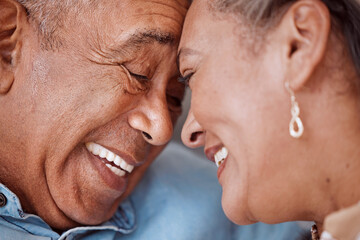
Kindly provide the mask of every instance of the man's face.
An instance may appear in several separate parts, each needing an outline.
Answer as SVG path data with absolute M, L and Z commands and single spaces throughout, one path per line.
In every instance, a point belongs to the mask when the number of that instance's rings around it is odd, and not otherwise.
M 20 66 L 15 70 L 15 80 L 10 91 L 0 98 L 2 121 L 0 129 L 0 139 L 5 140 L 0 149 L 0 170 L 1 182 L 5 184 L 19 196 L 26 211 L 36 213 L 54 228 L 64 229 L 80 224 L 98 224 L 108 219 L 113 215 L 121 201 L 130 193 L 146 169 L 171 138 L 174 123 L 181 112 L 181 101 L 184 90 L 177 81 L 178 72 L 175 61 L 178 41 L 187 6 L 187 1 L 110 0 L 101 2 L 90 12 L 78 14 L 76 18 L 67 19 L 69 26 L 60 31 L 63 45 L 53 51 L 41 50 L 37 33 L 31 28 L 26 29 L 21 52 Z M 123 170 L 131 171 L 131 166 L 136 166 L 130 174 Z

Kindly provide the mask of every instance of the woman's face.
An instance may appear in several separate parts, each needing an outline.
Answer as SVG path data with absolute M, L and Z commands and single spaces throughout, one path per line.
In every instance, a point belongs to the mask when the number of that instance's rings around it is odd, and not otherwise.
M 205 152 L 208 158 L 213 159 L 221 156 L 220 149 L 224 146 L 228 152 L 221 155 L 226 158 L 218 169 L 218 178 L 223 189 L 222 204 L 226 215 L 233 221 L 239 224 L 248 224 L 259 221 L 271 223 L 287 220 L 291 213 L 287 211 L 297 206 L 303 201 L 303 196 L 295 190 L 298 180 L 302 178 L 301 172 L 306 171 L 304 166 L 296 160 L 301 157 L 301 153 L 294 151 L 297 140 L 290 138 L 288 128 L 291 117 L 290 110 L 290 97 L 284 86 L 286 69 L 283 68 L 280 46 L 276 39 L 276 29 L 266 35 L 266 40 L 259 37 L 253 38 L 239 22 L 222 14 L 214 13 L 209 8 L 206 1 L 195 0 L 187 15 L 179 50 L 179 64 L 181 76 L 190 76 L 189 85 L 192 91 L 191 109 L 187 121 L 184 126 L 182 136 L 184 143 L 191 147 L 205 146 Z

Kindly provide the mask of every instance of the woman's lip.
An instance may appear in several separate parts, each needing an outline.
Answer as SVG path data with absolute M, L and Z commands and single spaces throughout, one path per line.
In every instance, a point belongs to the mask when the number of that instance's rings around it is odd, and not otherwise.
M 217 145 L 216 145 L 212 147 L 206 148 L 204 152 L 205 152 L 206 157 L 211 161 L 215 162 L 214 155 L 215 157 L 215 154 L 224 146 L 221 144 Z
M 224 159 L 222 163 L 218 168 L 217 173 L 217 177 L 220 183 L 220 178 L 223 171 L 225 167 L 227 161 L 227 157 L 226 159 Z
M 114 173 L 108 168 L 100 157 L 94 155 L 88 151 L 86 151 L 92 165 L 96 170 L 99 174 L 102 179 L 105 183 L 107 185 L 112 189 L 113 189 L 122 193 L 125 192 L 127 184 L 128 174 L 122 177 L 119 176 Z

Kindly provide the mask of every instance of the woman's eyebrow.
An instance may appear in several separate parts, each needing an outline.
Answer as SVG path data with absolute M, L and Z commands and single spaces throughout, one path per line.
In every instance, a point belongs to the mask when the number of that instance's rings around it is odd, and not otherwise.
M 200 53 L 199 51 L 189 48 L 181 48 L 178 53 L 176 61 L 178 69 L 179 67 L 180 69 L 180 58 L 183 57 L 191 55 L 199 55 Z

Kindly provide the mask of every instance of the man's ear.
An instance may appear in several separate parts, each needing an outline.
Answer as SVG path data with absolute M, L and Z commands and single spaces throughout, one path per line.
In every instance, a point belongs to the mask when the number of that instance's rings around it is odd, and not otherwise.
M 15 68 L 18 63 L 17 59 L 18 59 L 20 55 L 21 45 L 21 35 L 23 26 L 26 21 L 27 23 L 27 15 L 25 10 L 17 1 L 13 0 L 0 0 L 0 95 L 5 94 L 9 91 L 14 81 L 14 74 Z
M 303 87 L 310 78 L 316 68 L 325 56 L 330 31 L 331 19 L 329 11 L 325 4 L 320 1 L 308 0 L 301 0 L 294 3 L 288 10 L 283 17 L 280 23 L 281 30 L 284 31 L 284 44 L 287 61 L 287 72 L 285 81 L 289 82 L 291 89 L 295 91 Z

